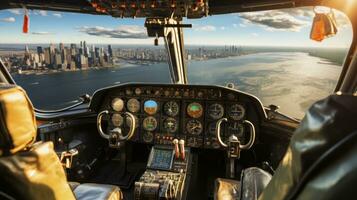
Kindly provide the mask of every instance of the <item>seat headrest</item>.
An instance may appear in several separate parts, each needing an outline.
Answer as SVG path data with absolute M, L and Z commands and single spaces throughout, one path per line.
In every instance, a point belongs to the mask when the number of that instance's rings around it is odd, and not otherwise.
M 34 111 L 33 106 L 26 93 L 21 87 L 14 85 L 5 84 L 0 84 L 0 156 L 15 153 L 27 147 L 32 144 L 36 139 L 37 127 L 35 115 Z

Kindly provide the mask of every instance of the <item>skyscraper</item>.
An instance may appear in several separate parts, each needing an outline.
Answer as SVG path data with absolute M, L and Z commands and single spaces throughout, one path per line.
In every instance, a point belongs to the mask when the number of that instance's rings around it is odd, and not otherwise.
M 108 52 L 110 57 L 113 57 L 113 51 L 111 45 L 108 45 Z
M 43 53 L 43 48 L 41 46 L 37 46 L 37 52 L 39 55 Z

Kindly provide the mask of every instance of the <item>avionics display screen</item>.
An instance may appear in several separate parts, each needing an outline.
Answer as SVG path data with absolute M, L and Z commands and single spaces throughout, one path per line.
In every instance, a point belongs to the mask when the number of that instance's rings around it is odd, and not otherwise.
M 169 149 L 165 149 L 155 148 L 153 150 L 151 163 L 150 164 L 150 168 L 162 169 L 167 170 L 171 169 L 172 162 L 173 158 L 173 150 Z

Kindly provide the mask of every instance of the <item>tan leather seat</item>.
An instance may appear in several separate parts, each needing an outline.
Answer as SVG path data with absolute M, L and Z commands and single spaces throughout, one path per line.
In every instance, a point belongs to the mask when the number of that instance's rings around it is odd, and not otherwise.
M 98 199 L 104 199 L 117 200 L 122 199 L 122 194 L 119 188 L 111 185 L 91 184 L 71 184 L 73 191 L 67 181 L 64 170 L 54 150 L 53 142 L 39 142 L 35 143 L 37 130 L 36 120 L 32 104 L 23 89 L 17 86 L 11 85 L 0 85 L 0 183 L 0 199 L 29 199 L 27 200 L 44 199 L 48 200 L 57 199 L 63 199 L 68 200 L 77 199 L 81 200 Z

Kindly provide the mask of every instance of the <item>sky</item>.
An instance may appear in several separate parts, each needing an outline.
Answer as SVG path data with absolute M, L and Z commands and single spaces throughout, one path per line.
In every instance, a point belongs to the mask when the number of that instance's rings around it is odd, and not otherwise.
M 192 45 L 231 45 L 254 46 L 286 46 L 309 47 L 333 47 L 346 48 L 350 46 L 352 39 L 352 28 L 348 19 L 341 13 L 335 11 L 339 32 L 335 37 L 329 38 L 321 42 L 316 42 L 309 39 L 311 25 L 314 15 L 312 8 L 302 8 L 246 13 L 240 13 L 212 16 L 199 19 L 184 19 L 184 23 L 193 24 L 193 29 L 184 29 L 185 40 L 185 44 Z M 90 44 L 154 44 L 154 38 L 147 38 L 147 34 L 144 25 L 145 19 L 124 19 L 114 18 L 110 16 L 99 16 L 83 14 L 37 10 L 30 11 L 30 28 L 28 34 L 22 34 L 23 14 L 23 9 L 0 10 L 0 44 L 9 43 L 77 43 L 84 40 Z

